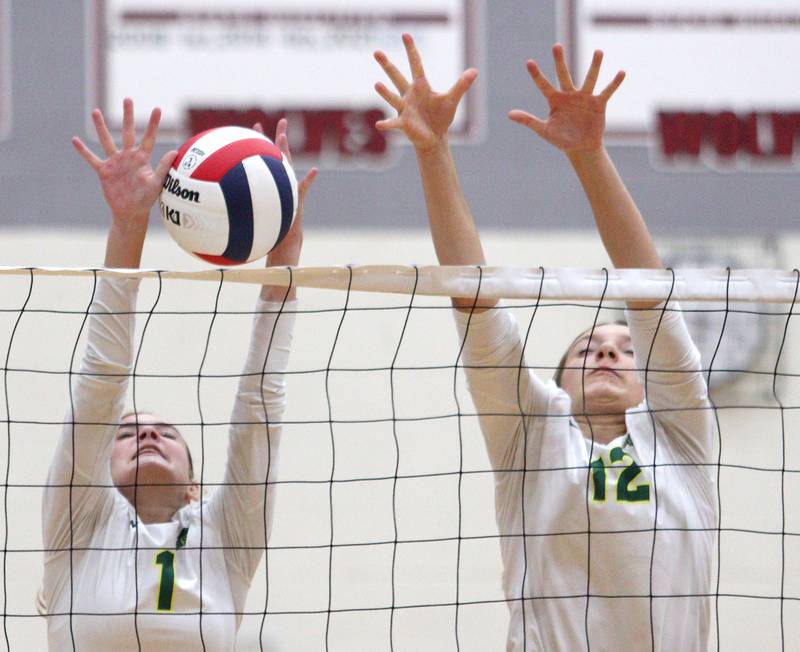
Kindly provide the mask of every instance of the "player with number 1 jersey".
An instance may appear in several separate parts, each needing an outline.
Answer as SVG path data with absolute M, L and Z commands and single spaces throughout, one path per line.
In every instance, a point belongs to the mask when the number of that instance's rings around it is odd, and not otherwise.
M 131 374 L 138 280 L 98 278 L 89 312 L 86 354 L 71 389 L 69 410 L 50 470 L 43 501 L 44 577 L 40 604 L 48 619 L 48 641 L 50 650 L 181 652 L 234 650 L 249 585 L 266 548 L 272 512 L 272 492 L 267 483 L 274 478 L 280 433 L 279 422 L 285 406 L 283 371 L 287 364 L 296 302 L 294 289 L 264 285 L 255 307 L 250 346 L 234 402 L 224 481 L 208 498 L 200 494 L 189 449 L 178 429 L 158 416 L 141 412 L 122 413 Z M 161 113 L 155 109 L 140 144 L 136 145 L 132 101 L 124 101 L 123 147 L 118 150 L 98 110 L 92 116 L 107 159 L 101 160 L 77 139 L 72 140 L 81 155 L 97 172 L 112 215 L 106 250 L 106 268 L 139 268 L 150 209 L 158 195 L 175 152 L 166 153 L 154 171 L 149 164 Z M 302 245 L 302 202 L 315 173 L 313 169 L 300 184 L 297 217 L 287 237 L 271 252 L 266 265 L 297 265 Z M 285 121 L 279 122 L 276 141 L 288 157 Z

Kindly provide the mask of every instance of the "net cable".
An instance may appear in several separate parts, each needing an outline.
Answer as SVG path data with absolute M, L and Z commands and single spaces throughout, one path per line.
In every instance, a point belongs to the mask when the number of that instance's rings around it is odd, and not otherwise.
M 800 460 L 792 429 L 799 420 L 796 315 L 800 270 L 574 270 L 483 267 L 348 266 L 344 267 L 200 271 L 0 268 L 0 286 L 16 287 L 13 302 L 0 300 L 6 342 L 3 371 L 6 442 L 3 482 L 3 637 L 7 650 L 27 649 L 17 623 L 39 617 L 10 590 L 18 556 L 66 553 L 69 559 L 68 611 L 49 608 L 48 618 L 67 616 L 72 650 L 80 649 L 78 618 L 131 615 L 138 650 L 147 649 L 142 629 L 154 613 L 140 608 L 141 551 L 162 550 L 139 541 L 139 528 L 134 526 L 133 564 L 135 604 L 132 614 L 78 609 L 78 561 L 89 551 L 125 552 L 129 549 L 80 543 L 73 528 L 79 492 L 117 489 L 117 485 L 80 480 L 75 462 L 78 427 L 119 425 L 79 422 L 72 383 L 82 376 L 81 347 L 91 327 L 100 280 L 111 278 L 143 278 L 153 296 L 131 318 L 142 317 L 127 378 L 135 420 L 156 382 L 194 382 L 193 416 L 175 421 L 176 428 L 198 429 L 200 495 L 230 484 L 216 474 L 217 429 L 244 425 L 218 418 L 209 387 L 228 386 L 249 374 L 260 379 L 260 407 L 267 448 L 267 466 L 242 485 L 256 486 L 276 514 L 257 514 L 265 545 L 219 546 L 208 541 L 205 510 L 199 510 L 199 583 L 201 596 L 208 580 L 207 553 L 234 549 L 262 551 L 262 562 L 246 605 L 232 614 L 200 603 L 198 610 L 168 614 L 197 618 L 201 649 L 210 649 L 205 628 L 217 616 L 236 615 L 251 636 L 241 649 L 273 650 L 273 640 L 318 640 L 326 651 L 345 649 L 361 636 L 340 626 L 347 614 L 373 615 L 363 639 L 376 649 L 403 650 L 414 640 L 444 641 L 457 651 L 479 649 L 481 633 L 504 645 L 503 607 L 520 607 L 522 648 L 530 649 L 531 615 L 539 605 L 581 599 L 585 650 L 600 649 L 593 637 L 592 609 L 616 601 L 647 600 L 650 650 L 658 650 L 657 613 L 663 601 L 706 598 L 712 605 L 709 628 L 715 650 L 731 650 L 744 605 L 755 605 L 757 627 L 767 631 L 770 613 L 777 625 L 764 649 L 791 649 L 800 607 L 800 588 L 794 576 L 800 537 L 793 514 L 800 510 Z M 541 343 L 571 320 L 587 325 L 589 339 L 623 300 L 652 302 L 654 336 L 638 362 L 646 398 L 655 374 L 686 373 L 653 367 L 657 339 L 671 313 L 701 311 L 715 316 L 713 346 L 703 353 L 702 375 L 712 391 L 707 409 L 715 428 L 713 454 L 707 461 L 665 460 L 657 432 L 658 418 L 683 407 L 647 407 L 652 449 L 638 463 L 648 480 L 653 521 L 646 527 L 606 527 L 596 522 L 591 500 L 597 450 L 592 420 L 588 420 L 588 464 L 530 466 L 534 419 L 553 417 L 545 407 L 527 404 L 523 389 L 527 373 L 546 378 L 556 369 L 554 352 Z M 276 304 L 263 358 L 239 375 L 217 360 L 230 319 L 259 313 L 231 300 L 241 286 L 267 283 L 285 288 Z M 585 475 L 585 525 L 542 532 L 525 509 L 534 478 L 573 470 Z M 702 468 L 714 477 L 716 521 L 712 527 L 662 525 L 661 486 L 670 471 Z M 17 544 L 14 531 L 17 492 L 68 491 L 69 529 L 66 549 Z M 664 534 L 713 534 L 713 581 L 702 591 L 663 591 L 656 580 L 658 560 L 669 552 Z M 594 559 L 609 535 L 645 535 L 648 540 L 646 589 L 608 594 L 594 590 Z M 552 591 L 532 570 L 529 541 L 583 536 L 586 543 L 585 590 Z M 493 311 L 509 311 L 522 324 L 519 353 L 510 363 L 473 367 L 466 348 L 487 299 L 504 299 Z M 72 472 L 67 482 L 51 485 L 18 476 L 15 466 L 31 452 L 23 445 L 25 429 L 51 433 L 61 425 L 71 433 Z M 152 369 L 155 346 L 167 318 L 191 320 L 199 342 L 194 370 Z M 272 416 L 265 390 L 278 330 L 291 311 L 297 319 L 295 342 L 284 381 L 291 387 L 287 414 Z M 465 374 L 478 369 L 513 375 L 516 408 L 481 412 L 466 397 Z M 494 417 L 518 420 L 523 464 L 492 467 L 481 440 L 480 420 Z M 503 477 L 518 477 L 519 530 L 500 532 L 493 514 L 475 513 L 476 497 Z M 478 586 L 478 555 L 491 554 L 496 572 L 501 543 L 520 540 L 520 569 L 507 596 L 496 578 Z M 740 322 L 774 333 L 753 365 L 730 368 L 723 358 Z M 76 327 L 63 331 L 65 365 L 60 368 L 30 349 L 25 324 L 60 324 L 72 319 Z M 18 395 L 53 382 L 66 383 L 67 423 L 17 405 Z M 440 513 L 430 522 L 409 520 L 411 504 L 424 511 L 405 483 L 420 482 L 434 492 L 438 480 L 447 483 L 452 513 Z M 366 519 L 369 493 L 386 492 L 385 530 L 363 522 L 354 527 L 338 491 L 347 487 L 361 498 Z M 287 531 L 287 514 L 305 486 L 327 493 L 309 520 L 307 540 Z M 765 478 L 754 490 L 773 489 L 775 518 L 746 513 L 736 501 L 735 483 L 758 483 L 750 474 Z M 776 449 L 750 460 L 734 427 L 741 414 L 769 430 Z M 765 561 L 760 580 L 748 578 L 740 554 L 747 539 L 780 542 L 779 559 Z M 321 591 L 298 597 L 287 588 L 286 572 L 277 572 L 285 553 L 296 553 Z M 368 470 L 350 471 L 359 427 L 387 448 Z M 167 297 L 168 288 L 208 286 L 208 306 L 197 310 Z M 413 447 L 414 436 L 433 438 L 438 431 L 451 434 L 447 456 Z M 462 337 L 441 325 L 453 310 L 449 296 L 467 299 Z M 386 550 L 374 559 L 364 556 L 363 578 L 343 569 L 350 554 Z M 430 585 L 410 588 L 408 563 L 428 570 Z M 578 369 L 584 401 L 577 414 L 586 416 L 586 373 L 591 367 L 588 348 Z M 372 592 L 372 565 L 385 564 L 377 601 L 360 599 Z M 69 301 L 46 295 L 55 281 L 75 283 Z M 313 294 L 310 304 L 289 305 L 290 293 L 300 287 Z M 289 463 L 278 468 L 273 436 L 288 450 Z M 447 555 L 452 567 L 433 578 L 432 566 Z M 737 374 L 734 384 L 717 385 L 715 378 L 722 372 Z M 360 412 L 351 397 L 373 386 Z M 324 427 L 329 460 L 316 450 Z M 137 456 L 132 496 L 137 505 L 139 469 Z M 413 632 L 415 622 L 430 622 L 431 631 Z M 680 309 L 677 302 L 701 301 L 700 308 Z M 416 405 L 414 390 L 433 398 Z M 298 463 L 301 447 L 309 457 L 307 466 Z M 317 564 L 310 555 L 316 550 L 326 557 Z M 481 632 L 480 619 L 493 624 Z M 290 633 L 295 622 L 305 631 Z M 439 555 L 436 545 L 452 547 Z

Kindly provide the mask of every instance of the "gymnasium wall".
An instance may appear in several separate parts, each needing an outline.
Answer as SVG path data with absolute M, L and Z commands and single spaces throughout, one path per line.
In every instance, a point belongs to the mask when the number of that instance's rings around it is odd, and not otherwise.
M 4 0 L 0 4 L 6 34 L 0 54 L 6 58 L 0 76 L 6 139 L 0 141 L 0 192 L 4 199 L 0 217 L 1 224 L 25 227 L 87 227 L 103 225 L 105 218 L 93 176 L 71 148 L 70 136 L 92 137 L 88 116 L 97 95 L 92 82 L 96 64 L 89 36 L 99 7 L 111 1 L 25 2 Z M 513 0 L 492 3 L 464 0 L 471 14 L 472 60 L 481 72 L 474 94 L 476 135 L 455 151 L 467 195 L 481 228 L 579 230 L 590 227 L 591 218 L 580 190 L 563 156 L 507 120 L 507 110 L 520 107 L 543 113 L 545 106 L 524 69 L 526 58 L 534 57 L 552 72 L 549 48 L 556 39 L 567 37 L 566 14 L 582 3 L 577 0 Z M 727 166 L 655 164 L 652 146 L 612 147 L 612 155 L 655 232 L 696 239 L 714 235 L 748 235 L 757 223 L 760 236 L 778 235 L 796 229 L 798 193 L 792 160 L 754 162 L 744 155 Z M 357 163 L 338 168 L 325 163 L 308 207 L 315 223 L 330 228 L 409 229 L 425 225 L 424 210 L 412 149 L 392 141 L 388 161 L 378 166 Z M 798 75 L 798 58 L 782 44 L 796 26 L 742 30 L 742 49 L 756 41 L 764 60 L 761 69 L 778 69 L 780 84 L 769 86 L 748 105 L 729 107 L 719 100 L 716 109 L 793 111 L 799 103 L 785 97 Z M 670 86 L 659 66 L 610 57 L 605 80 L 617 67 L 633 69 L 614 102 L 629 103 L 641 87 L 657 88 L 669 98 Z M 695 33 L 684 26 L 675 35 L 675 61 L 686 70 L 675 71 L 676 78 L 694 75 L 698 101 L 715 85 L 715 77 L 703 77 L 705 68 L 685 59 L 686 39 Z M 168 60 L 147 64 L 145 76 L 150 84 L 169 86 L 182 72 Z M 775 10 L 778 16 L 793 13 L 791 0 L 772 0 L 768 3 L 733 3 L 744 15 Z M 593 47 L 615 48 L 620 39 L 598 33 L 589 33 L 582 57 Z M 251 65 L 261 71 L 266 87 L 289 70 L 270 70 L 270 62 L 254 58 Z M 584 4 L 630 7 L 633 12 L 657 5 L 633 0 L 610 3 L 605 0 L 584 0 Z M 714 53 L 724 68 L 737 49 L 727 45 L 699 58 L 703 62 Z M 119 79 L 114 91 L 136 98 L 138 81 Z M 304 69 L 293 78 L 299 87 L 314 86 L 314 69 Z M 757 93 L 757 70 L 736 83 Z M 383 74 L 375 64 L 373 73 L 364 75 L 363 84 L 368 90 Z M 674 109 L 690 109 L 693 103 L 685 98 L 671 104 Z M 690 2 L 681 2 L 684 12 L 699 9 Z M 393 43 L 391 34 L 383 30 L 381 43 Z M 769 142 L 770 131 L 762 125 L 761 139 Z M 725 7 L 727 0 L 716 0 L 705 5 Z M 778 36 L 782 39 L 773 51 L 768 47 Z M 139 106 L 142 118 L 150 106 Z M 724 32 L 735 39 L 736 30 Z M 333 255 L 328 262 L 342 262 Z

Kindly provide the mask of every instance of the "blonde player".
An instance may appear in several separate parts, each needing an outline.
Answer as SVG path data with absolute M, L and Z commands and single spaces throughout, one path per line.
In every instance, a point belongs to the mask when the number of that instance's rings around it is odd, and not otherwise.
M 554 381 L 544 383 L 524 367 L 522 341 L 514 318 L 494 302 L 453 299 L 459 333 L 465 340 L 464 363 L 495 477 L 497 518 L 504 571 L 503 585 L 510 610 L 508 651 L 626 650 L 705 651 L 709 627 L 710 564 L 716 516 L 711 474 L 712 420 L 698 355 L 675 305 L 628 302 L 627 324 L 604 324 L 579 335 L 568 350 Z M 659 268 L 663 266 L 643 220 L 603 146 L 606 104 L 624 79 L 620 72 L 600 94 L 594 95 L 603 53 L 596 52 L 583 85 L 574 86 L 559 45 L 553 51 L 560 89 L 553 87 L 532 60 L 527 64 L 530 75 L 551 106 L 546 121 L 516 109 L 509 116 L 564 152 L 575 169 L 590 202 L 601 239 L 615 266 L 625 268 Z M 485 264 L 485 259 L 473 219 L 462 193 L 446 135 L 459 103 L 478 73 L 467 69 L 448 93 L 434 93 L 426 80 L 421 58 L 409 34 L 403 36 L 412 75 L 409 81 L 381 51 L 374 55 L 396 88 L 396 92 L 379 83 L 375 89 L 397 112 L 397 117 L 377 123 L 380 129 L 402 131 L 415 146 L 436 253 L 441 264 Z
M 123 417 L 123 404 L 131 372 L 137 280 L 99 279 L 88 322 L 88 342 L 81 369 L 72 386 L 69 413 L 50 469 L 43 507 L 43 525 L 46 550 L 43 595 L 48 614 L 48 638 L 50 650 L 233 651 L 249 584 L 265 549 L 271 518 L 271 492 L 266 491 L 267 476 L 273 474 L 281 429 L 271 424 L 279 421 L 285 405 L 283 376 L 289 353 L 296 291 L 264 285 L 256 304 L 249 351 L 234 403 L 224 483 L 210 497 L 202 499 L 193 475 L 191 456 L 179 430 L 157 415 L 131 413 Z M 151 209 L 176 151 L 167 153 L 153 170 L 150 161 L 161 113 L 155 109 L 140 143 L 136 144 L 132 101 L 125 99 L 122 149 L 116 147 L 99 110 L 92 115 L 106 159 L 98 158 L 77 137 L 72 143 L 97 174 L 112 215 L 104 266 L 112 268 L 138 268 Z M 296 222 L 285 239 L 270 255 L 266 265 L 297 265 L 301 248 L 303 199 L 316 174 L 313 169 L 300 184 Z M 287 157 L 286 122 L 278 125 L 276 141 Z

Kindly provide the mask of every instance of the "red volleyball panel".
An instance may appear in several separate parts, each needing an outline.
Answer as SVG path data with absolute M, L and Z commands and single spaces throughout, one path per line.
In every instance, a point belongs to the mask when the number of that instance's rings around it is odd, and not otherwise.
M 230 266 L 243 264 L 246 261 L 239 261 L 231 260 L 223 256 L 218 255 L 202 254 L 194 251 L 194 255 L 213 265 L 220 266 Z
M 180 162 L 183 158 L 186 153 L 193 144 L 202 137 L 214 129 L 209 129 L 200 133 L 199 133 L 192 137 L 183 144 L 178 151 L 178 153 L 173 162 L 171 167 L 176 170 L 177 170 Z
M 194 179 L 205 181 L 218 182 L 225 173 L 244 159 L 256 155 L 269 156 L 281 161 L 283 157 L 279 148 L 268 140 L 254 139 L 244 139 L 233 142 L 221 148 L 205 159 L 202 163 L 190 176 Z

